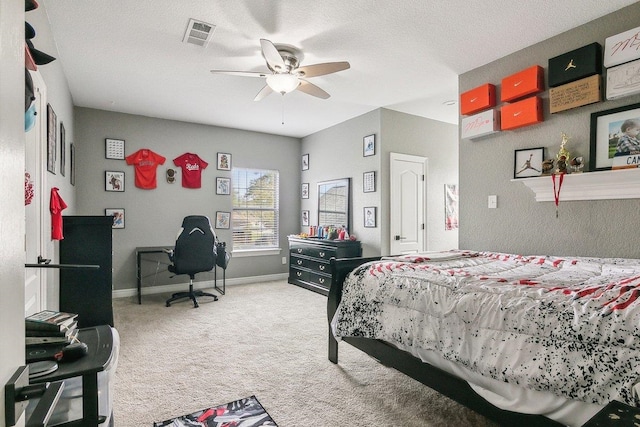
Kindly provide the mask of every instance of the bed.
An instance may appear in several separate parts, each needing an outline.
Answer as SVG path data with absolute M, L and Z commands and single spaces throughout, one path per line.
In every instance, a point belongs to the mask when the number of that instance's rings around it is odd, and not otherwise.
M 344 341 L 445 395 L 503 425 L 580 426 L 612 400 L 639 407 L 640 349 L 638 327 L 640 321 L 640 259 L 535 256 L 455 250 L 393 257 L 332 259 L 332 282 L 328 298 L 329 360 L 338 364 L 338 342 Z

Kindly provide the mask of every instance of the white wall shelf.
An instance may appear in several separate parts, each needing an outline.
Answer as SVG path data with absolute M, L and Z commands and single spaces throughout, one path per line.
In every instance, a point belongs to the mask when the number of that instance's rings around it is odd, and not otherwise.
M 640 168 L 609 171 L 601 171 L 572 174 L 565 175 L 560 194 L 560 201 L 590 200 L 623 199 L 640 198 Z M 540 202 L 549 201 L 555 201 L 552 176 L 542 176 L 530 178 L 512 179 L 511 182 L 521 182 L 534 192 L 536 201 Z M 558 177 L 555 184 L 559 183 Z

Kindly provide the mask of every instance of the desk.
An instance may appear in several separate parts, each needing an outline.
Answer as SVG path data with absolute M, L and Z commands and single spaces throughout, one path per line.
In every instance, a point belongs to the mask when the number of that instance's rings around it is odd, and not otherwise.
M 72 421 L 62 425 L 85 426 L 95 426 L 104 421 L 106 414 L 101 417 L 99 413 L 98 384 L 98 373 L 104 371 L 111 361 L 112 357 L 118 357 L 113 351 L 113 334 L 110 325 L 101 325 L 96 327 L 80 329 L 78 338 L 88 346 L 88 354 L 74 362 L 60 363 L 57 370 L 50 374 L 29 380 L 33 383 L 38 383 L 59 381 L 75 377 L 82 376 L 82 420 Z
M 137 290 L 138 304 L 141 304 L 142 271 L 142 261 L 144 261 L 143 254 L 155 254 L 168 252 L 174 249 L 174 246 L 151 246 L 149 247 L 136 247 L 136 260 L 137 282 Z M 226 269 L 223 269 L 223 277 L 222 288 L 217 287 L 217 265 L 214 268 L 214 287 L 220 294 L 224 295 L 226 290 Z M 156 276 L 159 270 L 160 261 L 154 260 L 157 264 L 155 274 Z
M 142 277 L 141 266 L 143 259 L 143 255 L 146 254 L 161 253 L 170 251 L 174 249 L 174 246 L 151 246 L 149 247 L 136 247 L 136 258 L 137 280 L 137 290 L 138 304 L 141 304 L 141 297 Z M 156 260 L 157 263 L 156 274 L 157 275 L 160 262 Z

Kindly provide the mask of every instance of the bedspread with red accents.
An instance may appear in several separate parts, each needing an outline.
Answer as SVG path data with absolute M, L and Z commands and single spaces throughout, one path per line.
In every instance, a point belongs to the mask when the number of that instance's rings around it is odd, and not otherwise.
M 602 404 L 617 399 L 638 407 L 640 402 L 632 389 L 640 379 L 640 259 L 532 256 L 484 252 L 448 251 L 385 258 L 380 261 L 364 264 L 353 271 L 345 281 L 342 299 L 333 322 L 335 337 L 359 336 L 379 339 L 407 348 L 418 348 L 435 351 L 443 357 L 482 375 L 535 390 L 548 391 L 567 398 Z

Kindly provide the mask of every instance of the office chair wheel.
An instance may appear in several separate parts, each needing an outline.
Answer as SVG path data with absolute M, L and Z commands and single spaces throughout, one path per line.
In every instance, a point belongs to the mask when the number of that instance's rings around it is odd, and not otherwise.
M 171 303 L 170 305 L 170 302 L 166 302 L 166 307 L 170 307 Z

